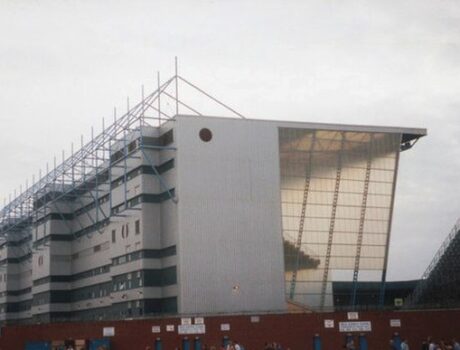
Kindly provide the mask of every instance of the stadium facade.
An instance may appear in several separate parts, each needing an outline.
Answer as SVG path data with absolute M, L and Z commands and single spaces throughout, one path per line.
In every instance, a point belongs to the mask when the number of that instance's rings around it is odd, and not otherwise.
M 18 323 L 136 318 L 168 314 L 205 314 L 286 311 L 290 305 L 317 310 L 330 310 L 334 307 L 332 283 L 337 280 L 353 282 L 350 305 L 354 304 L 359 280 L 385 281 L 396 178 L 400 151 L 408 149 L 427 131 L 422 129 L 222 118 L 179 113 L 179 105 L 192 109 L 175 96 L 176 113 L 169 117 L 155 105 L 166 92 L 167 85 L 184 79 L 176 75 L 96 136 L 22 192 L 2 209 L 0 219 L 1 246 L 0 251 L 0 320 Z M 148 114 L 152 109 L 159 114 L 154 124 Z

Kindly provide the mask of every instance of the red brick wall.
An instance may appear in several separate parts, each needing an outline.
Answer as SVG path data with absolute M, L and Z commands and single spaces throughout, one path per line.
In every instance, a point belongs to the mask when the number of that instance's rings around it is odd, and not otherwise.
M 205 317 L 206 334 L 199 336 L 205 345 L 221 345 L 223 335 L 238 341 L 248 350 L 263 349 L 264 343 L 275 341 L 292 350 L 312 350 L 313 338 L 316 333 L 321 336 L 323 350 L 340 350 L 344 343 L 345 334 L 338 331 L 338 322 L 347 321 L 347 313 L 316 313 L 314 314 L 286 314 L 260 315 L 260 322 L 252 324 L 250 316 L 221 316 Z M 111 338 L 113 350 L 144 350 L 147 345 L 152 346 L 157 337 L 161 338 L 164 350 L 173 350 L 180 346 L 184 336 L 177 334 L 177 327 L 180 323 L 180 318 L 107 322 L 68 323 L 25 326 L 11 326 L 3 328 L 0 340 L 1 350 L 23 350 L 26 340 L 50 340 L 102 338 L 102 327 L 115 327 L 115 336 Z M 403 337 L 408 338 L 412 349 L 419 349 L 423 339 L 430 335 L 437 339 L 449 340 L 453 337 L 460 338 L 460 310 L 443 311 L 385 312 L 359 312 L 359 321 L 372 321 L 372 331 L 366 334 L 370 350 L 387 350 L 389 340 L 396 331 Z M 336 326 L 332 329 L 324 329 L 324 319 L 333 319 Z M 401 319 L 401 328 L 390 327 L 390 319 Z M 223 323 L 230 324 L 230 331 L 221 331 L 219 326 Z M 175 324 L 175 332 L 166 332 L 166 324 Z M 161 333 L 153 335 L 152 330 L 153 325 L 161 327 Z M 192 345 L 195 335 L 188 335 Z

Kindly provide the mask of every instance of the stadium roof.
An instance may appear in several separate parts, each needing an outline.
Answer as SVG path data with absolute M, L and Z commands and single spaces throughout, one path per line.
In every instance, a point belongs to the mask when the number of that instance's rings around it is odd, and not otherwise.
M 255 121 L 276 123 L 280 127 L 298 128 L 324 130 L 360 132 L 371 132 L 394 133 L 402 133 L 402 138 L 401 143 L 404 144 L 418 140 L 419 138 L 427 135 L 427 129 L 423 128 L 413 128 L 403 127 L 385 126 L 344 124 L 324 123 L 280 120 L 272 119 L 244 119 L 231 117 L 209 116 L 201 116 L 202 118 L 223 119 L 236 119 L 244 121 Z M 190 117 L 197 118 L 196 115 L 181 114 L 177 117 Z

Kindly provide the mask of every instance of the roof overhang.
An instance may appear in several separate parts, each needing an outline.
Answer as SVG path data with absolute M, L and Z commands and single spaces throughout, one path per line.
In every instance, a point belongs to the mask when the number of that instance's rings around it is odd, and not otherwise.
M 312 129 L 319 130 L 344 131 L 359 132 L 373 132 L 388 133 L 401 134 L 401 152 L 410 149 L 418 140 L 420 138 L 427 135 L 427 129 L 423 128 L 396 127 L 392 126 L 386 126 L 342 124 L 308 122 L 279 120 L 259 119 L 245 119 L 214 116 L 206 116 L 186 115 L 182 114 L 175 117 L 176 118 L 198 118 L 223 119 L 237 120 L 243 123 L 257 122 L 266 123 L 271 123 L 275 124 L 279 127 Z

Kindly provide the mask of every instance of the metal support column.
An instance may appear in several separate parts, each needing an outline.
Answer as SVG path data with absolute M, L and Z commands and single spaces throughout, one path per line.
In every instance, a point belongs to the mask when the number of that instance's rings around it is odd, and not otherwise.
M 357 237 L 355 258 L 353 275 L 353 279 L 351 299 L 350 303 L 353 309 L 355 308 L 357 291 L 358 287 L 358 279 L 360 263 L 363 237 L 364 226 L 366 214 L 367 202 L 369 186 L 371 170 L 373 151 L 373 134 L 371 134 L 369 142 L 365 176 L 360 214 L 359 228 Z
M 390 241 L 393 212 L 395 196 L 398 169 L 399 165 L 400 153 L 399 147 L 396 152 L 394 172 L 393 177 L 392 196 L 390 210 L 390 214 L 388 222 L 387 231 L 387 238 L 385 248 L 385 253 L 382 274 L 380 290 L 379 301 L 380 306 L 383 307 L 385 299 L 386 275 L 388 262 L 388 258 Z M 402 136 L 401 134 L 398 140 L 397 139 L 397 144 L 400 145 Z
M 335 226 L 335 219 L 336 215 L 340 184 L 341 178 L 343 149 L 344 149 L 346 134 L 343 132 L 341 132 L 341 146 L 337 156 L 337 168 L 334 191 L 331 213 L 330 219 L 330 223 L 328 235 L 327 249 L 325 259 L 323 275 L 320 298 L 320 310 L 324 309 L 325 300 L 327 288 L 327 284 L 329 276 L 329 268 L 331 256 L 332 245 Z
M 306 165 L 305 181 L 304 185 L 303 196 L 299 225 L 298 234 L 295 247 L 297 251 L 296 262 L 295 266 L 293 270 L 291 279 L 289 297 L 292 301 L 294 298 L 297 279 L 297 275 L 300 263 L 301 249 L 304 227 L 306 211 L 312 170 L 312 161 L 314 152 L 314 148 L 316 139 L 316 131 L 312 135 L 310 150 L 308 157 L 308 165 Z

